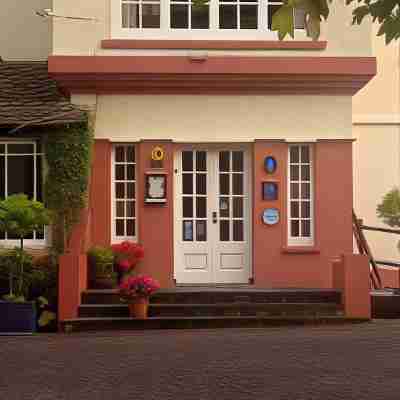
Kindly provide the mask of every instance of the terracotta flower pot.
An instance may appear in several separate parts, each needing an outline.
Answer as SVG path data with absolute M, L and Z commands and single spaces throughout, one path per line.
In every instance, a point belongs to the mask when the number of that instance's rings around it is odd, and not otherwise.
M 142 319 L 146 319 L 148 315 L 149 298 L 138 298 L 133 301 L 133 302 L 129 303 L 129 306 L 130 316 L 134 318 Z

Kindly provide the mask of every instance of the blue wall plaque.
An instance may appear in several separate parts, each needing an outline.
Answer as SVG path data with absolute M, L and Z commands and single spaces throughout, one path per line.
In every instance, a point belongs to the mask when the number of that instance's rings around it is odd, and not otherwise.
M 271 173 L 270 174 L 275 172 L 277 168 L 277 162 L 275 158 L 271 156 L 267 156 L 264 160 L 264 168 L 267 173 Z
M 278 198 L 278 184 L 275 182 L 263 182 L 262 185 L 262 192 L 263 200 L 277 200 Z
M 263 222 L 264 224 L 269 225 L 274 225 L 278 223 L 279 221 L 279 210 L 275 208 L 268 208 L 266 209 L 265 209 L 262 216 Z

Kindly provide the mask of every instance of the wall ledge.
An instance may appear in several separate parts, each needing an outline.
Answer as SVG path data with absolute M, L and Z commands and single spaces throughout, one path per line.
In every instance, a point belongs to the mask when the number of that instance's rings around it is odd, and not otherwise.
M 320 249 L 319 247 L 311 246 L 286 246 L 281 248 L 281 253 L 286 254 L 320 254 Z

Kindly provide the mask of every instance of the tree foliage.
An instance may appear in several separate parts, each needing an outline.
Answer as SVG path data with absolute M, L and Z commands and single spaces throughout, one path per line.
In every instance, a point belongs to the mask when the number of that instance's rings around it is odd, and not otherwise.
M 384 196 L 382 201 L 377 207 L 377 213 L 378 217 L 382 219 L 384 223 L 392 227 L 400 227 L 400 192 L 399 188 L 394 188 Z

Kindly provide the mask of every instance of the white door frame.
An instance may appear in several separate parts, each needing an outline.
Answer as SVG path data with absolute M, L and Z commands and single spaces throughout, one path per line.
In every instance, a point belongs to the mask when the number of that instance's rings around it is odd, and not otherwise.
M 174 156 L 174 176 L 173 183 L 174 203 L 173 207 L 174 225 L 174 231 L 173 235 L 174 241 L 174 271 L 173 275 L 177 284 L 211 285 L 216 284 L 248 284 L 249 280 L 253 277 L 252 254 L 252 231 L 253 205 L 252 201 L 253 195 L 252 162 L 252 154 L 250 145 L 240 144 L 185 144 L 176 149 Z M 179 210 L 181 198 L 182 179 L 182 173 L 178 173 L 181 167 L 181 155 L 183 151 L 194 151 L 197 150 L 207 151 L 211 154 L 220 151 L 231 151 L 240 150 L 244 152 L 244 170 L 245 174 L 244 185 L 244 191 L 247 195 L 247 205 L 244 209 L 244 219 L 245 223 L 244 230 L 246 253 L 247 275 L 245 280 L 228 282 L 218 282 L 216 277 L 217 259 L 217 251 L 207 248 L 213 238 L 209 234 L 215 231 L 214 239 L 219 241 L 217 229 L 211 229 L 212 211 L 219 211 L 218 200 L 218 192 L 211 196 L 208 196 L 209 201 L 216 201 L 211 205 L 208 201 L 207 210 L 208 226 L 207 239 L 204 250 L 209 252 L 210 261 L 212 268 L 208 276 L 207 282 L 199 276 L 198 282 L 184 282 L 179 276 L 179 264 L 182 262 L 180 257 L 184 243 L 182 239 L 182 228 Z M 218 167 L 215 161 L 213 172 L 207 168 L 207 173 L 212 175 L 208 178 L 214 180 L 214 186 L 215 190 L 219 190 L 217 186 Z M 209 163 L 209 157 L 207 157 L 207 163 Z M 201 245 L 202 242 L 196 242 Z

